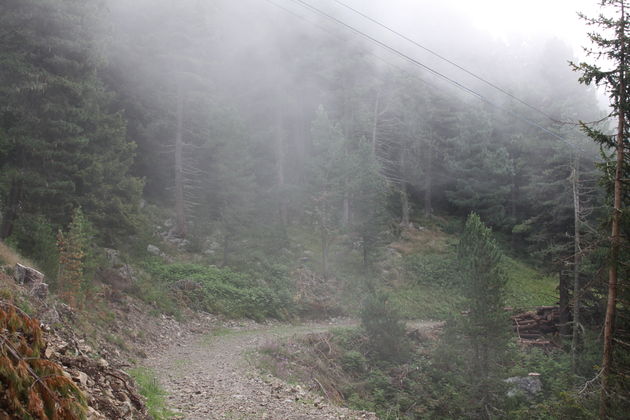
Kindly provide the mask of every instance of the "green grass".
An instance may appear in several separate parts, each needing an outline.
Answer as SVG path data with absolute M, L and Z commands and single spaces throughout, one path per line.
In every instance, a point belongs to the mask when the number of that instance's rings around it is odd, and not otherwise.
M 544 275 L 540 272 L 524 263 L 507 256 L 503 258 L 502 267 L 508 278 L 506 294 L 506 305 L 523 310 L 530 309 L 537 306 L 554 305 L 557 303 L 558 296 L 556 288 L 558 283 L 554 277 Z
M 157 259 L 145 263 L 145 269 L 160 287 L 183 300 L 191 309 L 223 314 L 235 318 L 245 317 L 257 320 L 269 318 L 283 319 L 288 318 L 292 309 L 289 288 L 272 288 L 260 279 L 246 274 L 235 272 L 228 268 L 221 268 L 196 264 L 183 263 L 165 264 Z
M 465 309 L 465 301 L 461 292 L 462 286 L 460 276 L 457 271 L 456 249 L 454 247 L 442 253 L 416 253 L 405 256 L 400 265 L 406 281 L 402 286 L 388 288 L 393 303 L 406 319 L 445 319 Z M 507 278 L 505 305 L 518 310 L 528 310 L 537 306 L 555 305 L 557 301 L 557 281 L 554 277 L 546 275 L 525 263 L 504 255 L 501 266 Z
M 449 290 L 443 287 L 426 285 L 414 285 L 401 288 L 392 289 L 390 292 L 390 301 L 399 311 L 402 317 L 408 319 L 428 319 L 443 320 L 456 313 L 463 302 L 463 297 L 457 291 Z
M 147 368 L 141 367 L 137 367 L 128 372 L 135 380 L 138 386 L 141 395 L 145 398 L 149 413 L 155 420 L 166 420 L 171 418 L 176 414 L 168 408 L 165 398 L 167 394 L 161 387 L 158 382 L 153 371 Z

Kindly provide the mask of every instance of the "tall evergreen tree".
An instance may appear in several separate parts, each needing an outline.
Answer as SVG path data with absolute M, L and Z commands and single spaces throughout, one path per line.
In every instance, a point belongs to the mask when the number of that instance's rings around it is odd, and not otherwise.
M 469 368 L 470 381 L 474 396 L 477 400 L 478 415 L 482 418 L 488 418 L 492 406 L 503 397 L 496 393 L 500 379 L 501 367 L 505 359 L 509 335 L 509 322 L 504 309 L 504 297 L 506 278 L 500 268 L 501 252 L 493 237 L 490 229 L 485 226 L 478 215 L 471 213 L 468 217 L 458 249 L 458 254 L 464 285 L 464 292 L 470 309 L 464 320 L 463 331 L 471 345 L 471 356 Z
M 0 25 L 4 33 L 0 37 L 0 95 L 4 98 L 0 107 L 0 120 L 3 151 L 1 157 L 0 193 L 2 197 L 2 225 L 0 237 L 5 238 L 11 234 L 15 222 L 22 214 L 42 214 L 54 224 L 63 225 L 69 222 L 73 208 L 80 205 L 101 231 L 113 233 L 131 229 L 143 183 L 127 174 L 133 159 L 134 144 L 125 140 L 125 125 L 120 115 L 110 109 L 111 97 L 98 78 L 99 57 L 93 52 L 98 50 L 92 31 L 96 25 L 93 18 L 100 14 L 98 1 L 72 2 L 57 0 L 33 1 L 4 1 L 0 7 Z
M 509 225 L 511 186 L 515 168 L 514 162 L 502 141 L 501 133 L 495 128 L 488 113 L 467 110 L 460 115 L 459 132 L 457 136 L 450 140 L 450 147 L 447 159 L 447 164 L 450 175 L 454 181 L 451 187 L 447 189 L 446 195 L 450 202 L 463 212 L 473 211 L 479 213 L 492 226 L 499 228 L 504 228 Z
M 608 92 L 612 111 L 611 116 L 617 119 L 617 130 L 613 136 L 583 124 L 583 128 L 587 134 L 606 149 L 612 151 L 612 156 L 604 166 L 606 183 L 612 205 L 610 220 L 611 227 L 608 284 L 601 378 L 602 384 L 599 415 L 602 419 L 615 416 L 622 413 L 627 414 L 628 404 L 625 398 L 612 398 L 618 394 L 627 394 L 630 384 L 627 378 L 628 359 L 624 354 L 628 351 L 616 348 L 620 346 L 630 346 L 620 324 L 628 321 L 619 320 L 617 314 L 618 310 L 628 306 L 619 302 L 619 290 L 626 291 L 628 286 L 628 269 L 624 257 L 628 255 L 628 236 L 624 236 L 629 214 L 625 209 L 628 202 L 627 184 L 629 169 L 628 161 L 630 109 L 630 81 L 628 77 L 628 67 L 630 59 L 630 40 L 628 33 L 630 22 L 627 15 L 630 4 L 625 0 L 602 0 L 601 5 L 611 10 L 612 16 L 606 16 L 602 13 L 596 18 L 589 18 L 582 16 L 588 24 L 600 27 L 603 33 L 588 34 L 597 49 L 593 54 L 607 58 L 606 68 L 596 64 L 582 63 L 573 67 L 582 74 L 580 79 L 581 83 L 603 85 Z M 612 408 L 613 402 L 621 406 Z
M 326 277 L 329 273 L 329 257 L 330 247 L 338 231 L 342 225 L 344 195 L 347 191 L 346 181 L 350 175 L 352 169 L 345 150 L 347 141 L 340 127 L 328 118 L 324 110 L 320 108 L 316 119 L 313 124 L 313 153 L 310 160 L 309 171 L 309 185 L 307 189 L 310 200 L 308 213 L 319 232 L 321 247 L 322 272 Z
M 367 269 L 379 244 L 383 239 L 383 233 L 388 217 L 386 210 L 386 203 L 388 187 L 382 168 L 372 151 L 369 143 L 365 141 L 359 144 L 357 149 L 353 154 L 350 164 L 352 165 L 349 189 L 354 205 L 353 222 L 351 228 L 356 232 L 360 239 L 362 249 L 364 269 Z

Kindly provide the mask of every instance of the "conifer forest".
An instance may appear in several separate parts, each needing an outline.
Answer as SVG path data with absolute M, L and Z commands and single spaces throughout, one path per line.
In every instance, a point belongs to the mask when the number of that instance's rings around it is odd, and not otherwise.
M 630 4 L 628 0 L 491 1 L 215 0 L 0 0 L 0 420 L 7 419 L 593 419 L 628 419 L 630 400 Z

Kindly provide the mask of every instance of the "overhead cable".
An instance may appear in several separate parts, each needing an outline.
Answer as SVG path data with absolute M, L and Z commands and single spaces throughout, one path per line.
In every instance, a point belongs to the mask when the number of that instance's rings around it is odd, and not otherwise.
M 574 145 L 565 138 L 556 133 L 527 118 L 521 116 L 514 112 L 496 104 L 478 92 L 447 76 L 434 69 L 414 58 L 387 44 L 360 30 L 328 13 L 302 0 L 288 0 L 326 18 L 333 21 L 339 25 L 390 52 L 442 79 L 461 90 L 475 97 L 485 103 L 493 107 L 503 111 L 522 121 L 543 131 L 553 137 L 565 142 L 573 147 Z

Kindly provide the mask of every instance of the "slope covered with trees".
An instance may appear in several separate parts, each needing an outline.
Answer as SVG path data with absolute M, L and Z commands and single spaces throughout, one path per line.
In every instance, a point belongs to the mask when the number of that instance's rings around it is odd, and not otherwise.
M 607 83 L 620 129 L 614 137 L 605 122 L 579 130 L 578 123 L 602 118 L 595 90 L 580 85 L 566 60 L 571 50 L 559 40 L 536 39 L 507 46 L 462 24 L 470 39 L 451 49 L 452 56 L 470 59 L 467 47 L 483 44 L 486 52 L 474 58 L 475 68 L 487 69 L 488 77 L 509 88 L 510 97 L 475 78 L 467 78 L 468 94 L 324 17 L 263 2 L 136 0 L 5 0 L 0 5 L 0 238 L 36 262 L 50 279 L 54 290 L 75 306 L 96 293 L 108 253 L 114 248 L 142 272 L 128 289 L 165 312 L 177 314 L 177 302 L 233 316 L 288 318 L 321 310 L 328 314 L 357 309 L 365 295 L 376 306 L 384 289 L 392 291 L 392 302 L 399 302 L 406 272 L 417 276 L 417 284 L 449 295 L 454 307 L 469 305 L 468 336 L 481 327 L 488 342 L 470 341 L 478 353 L 471 361 L 482 379 L 476 396 L 492 405 L 497 377 L 479 351 L 504 339 L 499 333 L 502 303 L 499 285 L 507 282 L 506 293 L 514 295 L 515 279 L 529 264 L 558 283 L 550 299 L 559 301 L 561 346 L 572 356 L 572 372 L 583 384 L 597 374 L 589 364 L 599 355 L 593 331 L 607 323 L 602 411 L 623 410 L 624 402 L 612 404 L 610 394 L 627 388 L 624 331 L 626 300 L 627 160 L 626 16 L 619 10 L 625 3 L 611 0 L 613 21 L 603 20 L 618 35 L 610 39 L 592 38 L 618 66 L 608 71 L 589 65 L 578 66 L 585 84 Z M 461 248 L 399 252 L 407 238 L 427 238 L 439 229 Z M 617 271 L 618 300 L 603 286 L 606 267 Z M 317 299 L 319 289 L 336 299 Z M 608 223 L 616 227 L 609 243 Z M 457 311 L 433 314 L 444 319 Z M 466 266 L 458 273 L 456 259 Z M 428 286 L 425 278 L 440 280 Z

